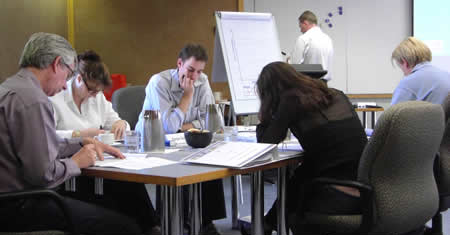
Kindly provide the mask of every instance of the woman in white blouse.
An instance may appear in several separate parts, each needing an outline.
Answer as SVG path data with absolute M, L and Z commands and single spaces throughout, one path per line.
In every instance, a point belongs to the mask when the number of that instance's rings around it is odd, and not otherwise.
M 67 89 L 54 96 L 49 98 L 53 103 L 57 134 L 63 138 L 95 136 L 105 131 L 102 129 L 109 130 L 115 134 L 116 139 L 121 138 L 125 130 L 129 128 L 129 124 L 125 121 L 120 119 L 117 113 L 112 109 L 112 105 L 105 97 L 102 92 L 105 88 L 110 87 L 112 83 L 109 72 L 105 64 L 101 60 L 100 56 L 93 51 L 87 51 L 77 56 L 78 66 L 74 72 L 74 76 L 71 80 L 67 82 Z M 105 207 L 110 207 L 109 203 L 114 203 L 121 199 L 119 207 L 133 218 L 139 218 L 138 222 L 144 230 L 151 234 L 159 232 L 159 218 L 153 207 L 144 184 L 129 182 L 123 182 L 105 179 L 103 183 L 104 193 L 101 197 L 105 199 Z M 77 177 L 77 189 L 75 193 L 80 198 L 84 198 L 87 200 L 93 200 L 94 181 L 88 177 Z
M 92 137 L 104 132 L 104 130 L 109 130 L 114 133 L 116 139 L 120 139 L 126 129 L 129 129 L 129 124 L 125 121 L 120 119 L 117 113 L 112 109 L 112 105 L 105 97 L 102 91 L 112 85 L 112 81 L 107 67 L 101 60 L 100 56 L 93 51 L 86 51 L 78 56 L 78 66 L 72 79 L 67 82 L 67 89 L 52 97 L 48 97 L 53 102 L 56 127 L 58 135 L 63 138 L 82 137 Z

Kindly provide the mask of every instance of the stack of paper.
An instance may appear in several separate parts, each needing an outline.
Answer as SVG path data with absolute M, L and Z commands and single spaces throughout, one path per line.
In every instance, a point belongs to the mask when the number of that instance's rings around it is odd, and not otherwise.
M 273 157 L 276 157 L 278 152 L 275 144 L 250 143 L 246 142 L 218 142 L 204 149 L 198 151 L 190 155 L 184 159 L 185 162 L 194 163 L 223 166 L 233 168 L 240 168 L 244 167 L 249 164 L 256 159 L 259 160 L 260 157 L 268 157 L 263 159 L 265 161 L 271 161 Z

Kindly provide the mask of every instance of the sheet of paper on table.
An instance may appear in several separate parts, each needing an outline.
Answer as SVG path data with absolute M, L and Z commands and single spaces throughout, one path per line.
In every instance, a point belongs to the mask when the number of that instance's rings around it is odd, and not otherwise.
M 177 162 L 161 158 L 155 157 L 147 157 L 146 158 L 147 154 L 137 153 L 124 153 L 127 159 L 118 159 L 112 156 L 108 155 L 105 156 L 103 161 L 98 160 L 95 162 L 95 166 L 102 167 L 112 167 L 124 169 L 138 170 L 157 167 L 163 166 L 176 163 Z

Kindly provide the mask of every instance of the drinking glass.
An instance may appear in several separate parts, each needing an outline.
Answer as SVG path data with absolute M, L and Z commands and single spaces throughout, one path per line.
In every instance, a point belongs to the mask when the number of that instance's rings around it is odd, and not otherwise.
M 124 143 L 127 149 L 127 152 L 130 153 L 138 153 L 140 149 L 139 150 L 140 144 L 140 133 L 135 131 L 126 131 L 124 138 Z

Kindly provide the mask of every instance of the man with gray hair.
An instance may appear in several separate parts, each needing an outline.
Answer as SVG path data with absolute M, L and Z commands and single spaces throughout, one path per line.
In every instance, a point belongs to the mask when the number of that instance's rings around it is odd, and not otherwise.
M 290 57 L 289 62 L 292 64 L 321 64 L 324 70 L 327 70 L 328 72 L 323 78 L 323 80 L 327 81 L 331 80 L 332 63 L 333 53 L 333 46 L 331 38 L 320 29 L 317 25 L 317 17 L 313 12 L 309 11 L 304 11 L 298 19 L 300 29 L 303 34 L 297 38 L 295 45 Z
M 34 189 L 51 189 L 58 190 L 58 186 L 67 180 L 80 174 L 80 169 L 92 166 L 97 158 L 103 161 L 103 151 L 120 158 L 125 158 L 118 149 L 111 147 L 91 138 L 67 139 L 60 139 L 56 133 L 52 105 L 47 98 L 66 88 L 66 80 L 72 77 L 76 62 L 76 52 L 68 42 L 62 37 L 54 34 L 44 33 L 34 33 L 25 46 L 19 63 L 20 69 L 18 73 L 10 77 L 0 85 L 0 192 L 13 192 Z M 55 229 L 64 230 L 68 223 L 56 203 L 48 198 L 33 198 L 6 202 L 0 201 L 0 214 L 4 215 L 0 221 L 0 228 L 4 231 L 26 231 Z M 64 200 L 68 207 L 70 216 L 77 231 L 83 234 L 140 234 L 142 230 L 133 219 L 114 210 L 64 196 Z

